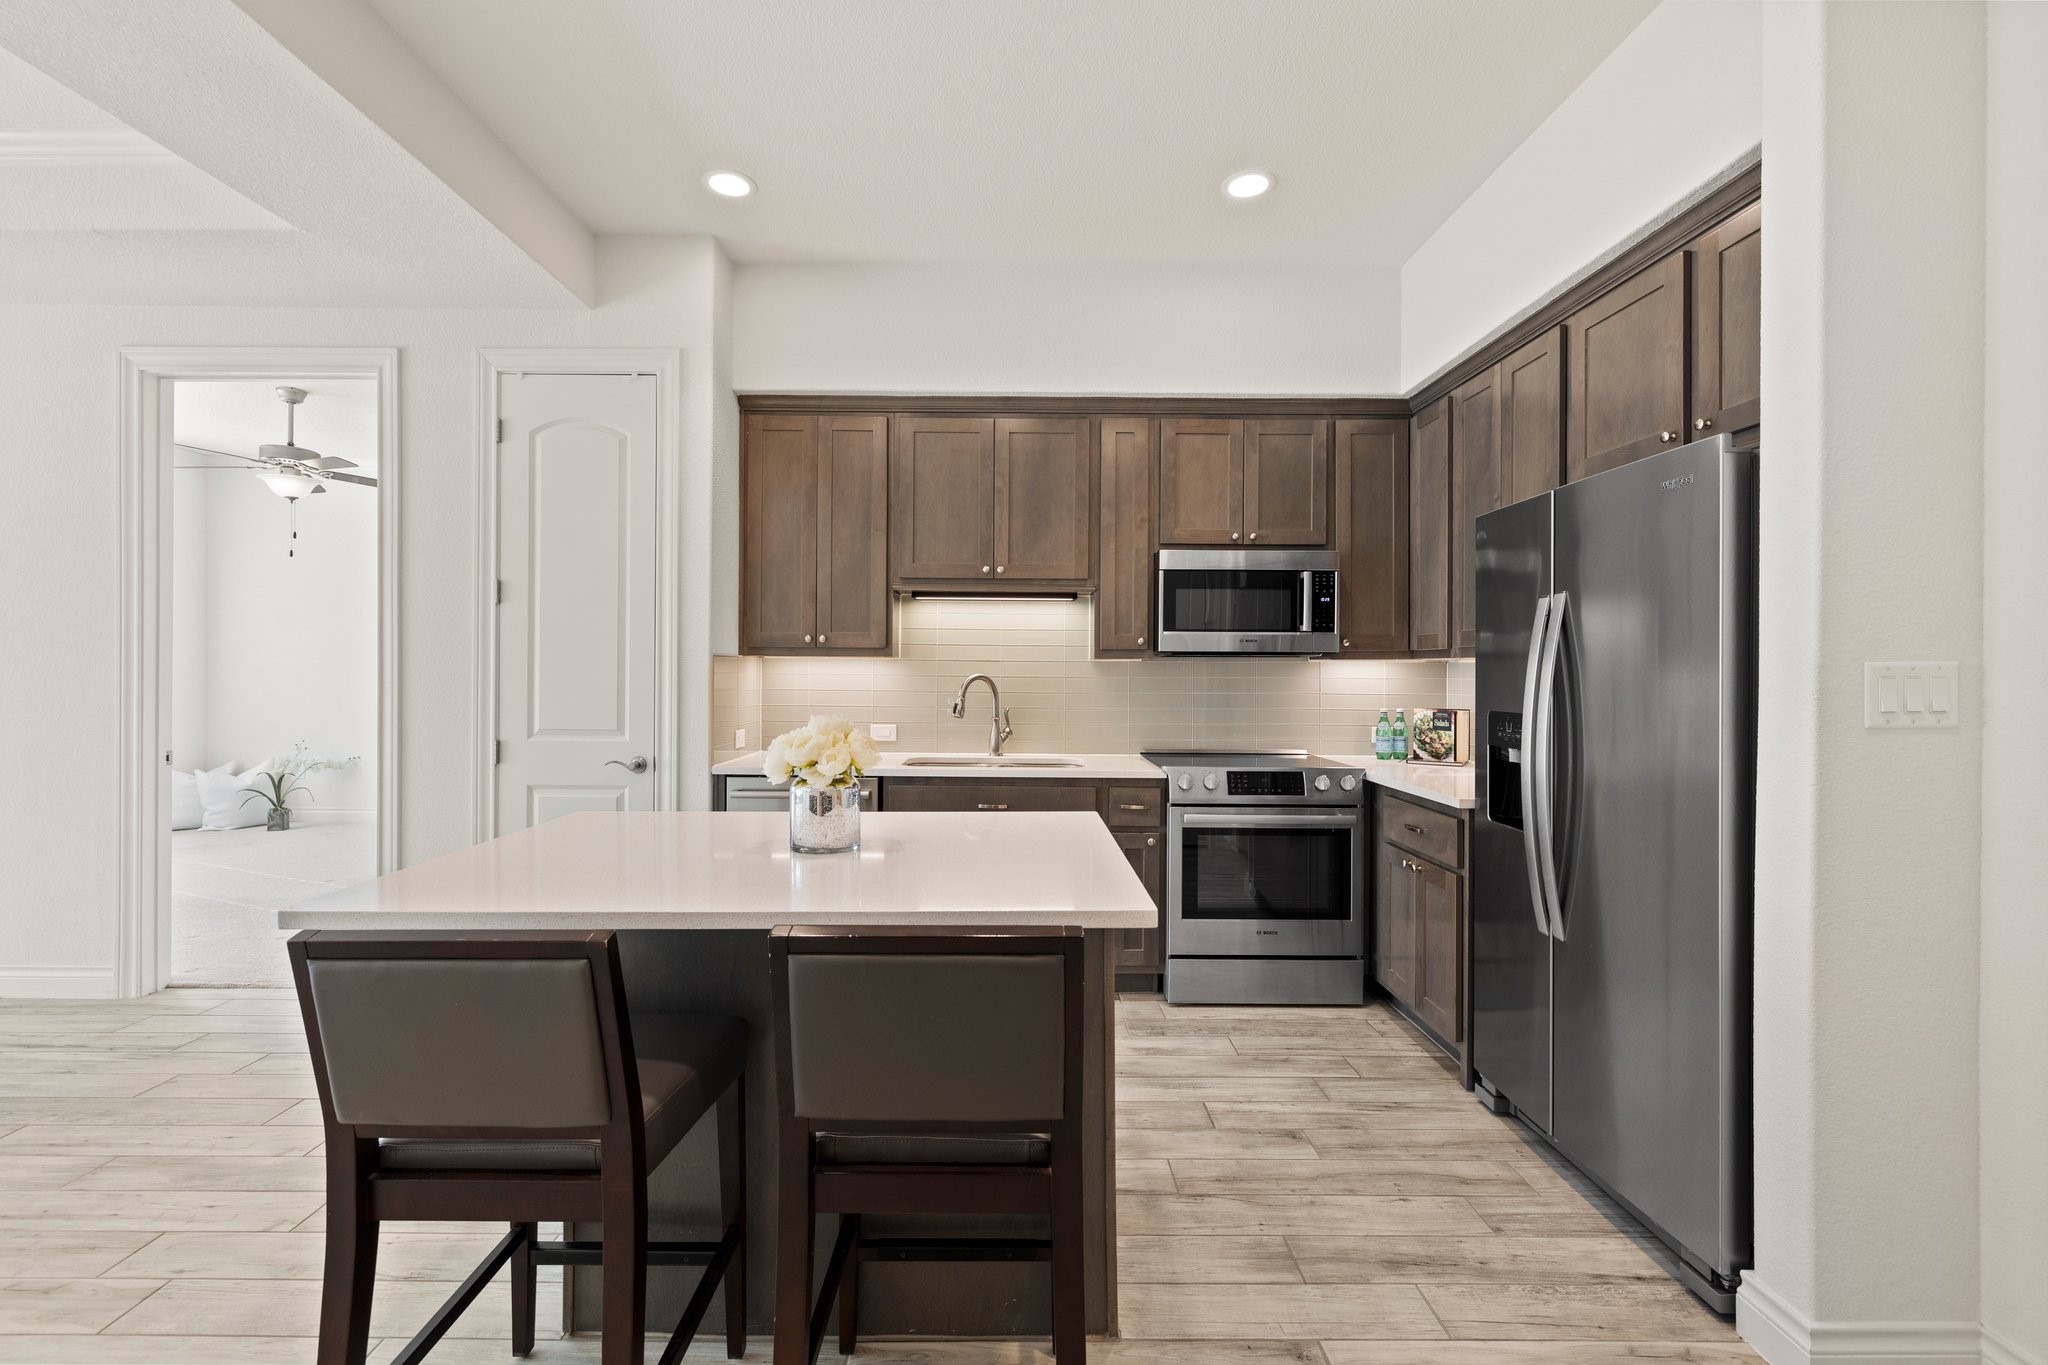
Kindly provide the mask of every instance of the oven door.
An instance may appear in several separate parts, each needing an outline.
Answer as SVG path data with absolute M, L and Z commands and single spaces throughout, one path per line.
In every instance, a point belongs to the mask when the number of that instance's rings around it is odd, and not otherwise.
M 1173 957 L 1234 956 L 1356 957 L 1363 954 L 1363 934 L 1360 898 L 1364 868 L 1362 812 L 1355 808 L 1250 811 L 1176 808 L 1169 813 L 1168 950 Z
M 1327 653 L 1339 648 L 1335 630 L 1335 571 L 1307 566 L 1331 557 L 1275 554 L 1264 563 L 1247 554 L 1205 554 L 1194 552 L 1161 552 L 1158 579 L 1157 649 L 1162 653 Z

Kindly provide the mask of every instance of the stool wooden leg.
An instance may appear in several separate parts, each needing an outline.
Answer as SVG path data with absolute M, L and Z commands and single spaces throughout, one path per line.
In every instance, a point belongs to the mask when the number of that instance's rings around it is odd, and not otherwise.
M 538 1235 L 538 1225 L 533 1223 L 512 1225 L 524 1230 L 525 1238 L 510 1260 L 509 1269 L 512 1322 L 512 1355 L 522 1358 L 531 1352 L 535 1340 L 537 1271 L 533 1253 L 534 1242 Z
M 850 1224 L 854 1244 L 845 1262 L 838 1303 L 838 1329 L 839 1351 L 842 1356 L 850 1356 L 855 1353 L 857 1341 L 857 1290 L 860 1262 L 858 1245 L 860 1217 L 856 1214 L 844 1215 L 844 1220 Z
M 645 1182 L 637 1160 L 629 1159 L 619 1162 L 620 1169 L 615 1176 L 608 1158 L 602 1176 L 602 1365 L 644 1365 L 648 1215 Z
M 745 1081 L 744 1073 L 733 1081 L 718 1103 L 718 1134 L 721 1217 L 726 1232 L 738 1232 L 739 1244 L 725 1270 L 723 1286 L 728 1359 L 741 1359 L 746 1351 L 746 1272 L 747 1250 L 745 1235 L 747 1220 L 745 1193 L 746 1176 Z
M 777 1276 L 773 1336 L 773 1365 L 810 1365 L 808 1334 L 813 1264 L 815 1217 L 813 1210 L 810 1138 L 799 1123 L 785 1123 L 782 1128 L 779 1157 L 780 1174 L 777 1211 Z
M 1085 1365 L 1085 1286 L 1083 1242 L 1084 1205 L 1078 1140 L 1062 1142 L 1055 1138 L 1052 1160 L 1052 1305 L 1054 1353 L 1061 1365 Z
M 375 1146 L 329 1131 L 327 1145 L 327 1196 L 324 1270 L 317 1356 L 318 1365 L 362 1365 L 366 1358 L 379 1235 L 378 1223 L 369 1217 L 367 1177 Z

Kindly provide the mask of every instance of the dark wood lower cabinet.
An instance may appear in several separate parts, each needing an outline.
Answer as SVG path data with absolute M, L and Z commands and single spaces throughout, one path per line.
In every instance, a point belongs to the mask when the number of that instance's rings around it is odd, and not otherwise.
M 1165 875 L 1163 832 L 1120 832 L 1114 837 L 1161 913 L 1162 923 L 1146 929 L 1126 929 L 1117 931 L 1114 949 L 1115 968 L 1120 973 L 1158 974 L 1164 971 L 1164 943 L 1163 920 Z
M 1429 1031 L 1459 1065 L 1470 1085 L 1467 988 L 1469 961 L 1467 886 L 1464 874 L 1466 816 L 1437 808 L 1425 807 L 1381 793 L 1377 798 L 1379 808 L 1375 887 L 1375 979 L 1404 1012 Z

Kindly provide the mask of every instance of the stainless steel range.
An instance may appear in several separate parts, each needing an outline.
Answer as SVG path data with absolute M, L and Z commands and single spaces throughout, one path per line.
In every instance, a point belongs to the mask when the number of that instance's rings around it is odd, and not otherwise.
M 1362 1004 L 1363 997 L 1365 826 L 1361 800 L 1362 772 L 1301 752 L 1175 752 L 1147 753 L 1168 778 L 1166 999 L 1175 1004 Z

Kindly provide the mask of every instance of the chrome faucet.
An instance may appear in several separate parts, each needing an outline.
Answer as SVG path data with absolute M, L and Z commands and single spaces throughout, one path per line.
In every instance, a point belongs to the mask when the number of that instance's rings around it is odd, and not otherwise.
M 953 718 L 964 718 L 966 698 L 969 690 L 977 681 L 987 684 L 991 695 L 993 711 L 991 721 L 989 753 L 990 757 L 1000 757 L 1003 753 L 1003 746 L 1012 733 L 1008 712 L 1002 707 L 999 690 L 994 680 L 986 674 L 978 673 L 966 678 L 950 708 Z

